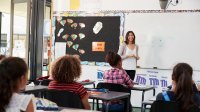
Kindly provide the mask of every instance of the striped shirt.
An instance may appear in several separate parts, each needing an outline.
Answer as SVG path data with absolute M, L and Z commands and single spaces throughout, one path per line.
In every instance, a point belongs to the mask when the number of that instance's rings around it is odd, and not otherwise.
M 51 81 L 48 86 L 48 90 L 49 89 L 64 90 L 76 93 L 77 94 L 81 97 L 81 99 L 86 95 L 88 94 L 86 90 L 83 86 L 82 84 L 75 82 L 68 84 L 63 83 L 59 83 L 55 81 Z
M 125 70 L 116 68 L 112 68 L 109 70 L 105 71 L 104 76 L 104 78 L 105 82 L 110 83 L 120 84 L 127 85 L 129 87 L 133 87 L 133 82 L 130 78 L 128 74 L 127 74 Z

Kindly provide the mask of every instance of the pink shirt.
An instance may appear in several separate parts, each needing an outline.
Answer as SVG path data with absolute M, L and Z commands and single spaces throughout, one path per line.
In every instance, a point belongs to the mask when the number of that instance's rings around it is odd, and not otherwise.
M 112 68 L 109 70 L 105 71 L 104 76 L 105 82 L 110 83 L 121 84 L 129 86 L 127 87 L 132 87 L 133 86 L 133 82 L 130 78 L 128 74 L 127 74 L 125 70 L 116 68 Z

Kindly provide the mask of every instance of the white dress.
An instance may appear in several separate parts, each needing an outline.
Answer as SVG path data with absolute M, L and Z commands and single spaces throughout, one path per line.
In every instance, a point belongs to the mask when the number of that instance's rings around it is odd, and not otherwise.
M 136 70 L 136 58 L 132 57 L 128 58 L 123 59 L 122 64 L 123 69 L 128 70 Z M 125 55 L 129 55 L 133 54 L 136 55 L 136 48 L 133 49 L 133 50 L 129 48 L 126 46 L 126 50 Z
M 31 100 L 33 101 L 31 102 L 35 102 L 32 100 L 34 100 L 34 96 L 32 95 L 27 95 L 23 94 L 13 93 L 13 94 L 10 101 L 8 105 L 5 109 L 6 109 L 6 112 L 17 112 L 26 111 L 28 105 Z
M 136 70 L 136 58 L 133 57 L 129 58 L 128 59 L 127 55 L 133 54 L 137 56 L 138 56 L 137 52 L 138 46 L 139 45 L 135 44 L 135 48 L 133 50 L 128 48 L 126 44 L 124 43 L 122 43 L 119 47 L 118 53 L 121 57 L 123 61 L 122 60 L 122 65 L 123 69 L 128 70 Z

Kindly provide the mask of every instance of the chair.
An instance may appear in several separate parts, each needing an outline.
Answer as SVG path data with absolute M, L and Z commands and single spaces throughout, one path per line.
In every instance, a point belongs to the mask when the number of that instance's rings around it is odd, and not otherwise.
M 48 86 L 49 84 L 52 80 L 48 79 L 44 79 L 40 80 L 35 80 L 34 83 L 36 85 Z M 40 93 L 36 92 L 38 93 L 33 93 L 35 97 L 43 97 L 43 94 L 45 93 Z
M 84 107 L 82 103 L 81 99 L 78 94 L 75 94 L 75 93 L 64 90 L 47 90 L 44 95 L 44 98 L 56 103 L 59 107 L 66 107 L 75 108 L 84 109 Z
M 151 104 L 150 112 L 180 112 L 179 105 L 177 102 L 172 101 L 168 101 L 158 100 L 159 101 L 154 101 L 152 105 Z
M 180 106 L 178 102 L 173 101 L 169 101 L 157 100 L 159 101 L 154 101 L 152 105 L 151 106 L 150 112 L 182 112 L 180 110 Z M 200 108 L 198 106 L 194 106 L 190 108 L 188 112 L 200 112 Z
M 104 88 L 110 90 L 108 91 L 112 91 L 121 92 L 130 93 L 131 96 L 131 89 L 128 88 L 123 86 L 123 85 L 120 84 L 108 83 L 101 82 L 97 84 L 97 88 Z M 132 106 L 130 102 L 129 101 L 130 106 L 129 104 L 129 111 L 131 112 L 132 110 Z M 98 99 L 97 101 L 97 109 L 98 107 Z M 127 104 L 125 102 L 125 108 Z M 123 101 L 126 102 L 126 100 Z
M 39 85 L 48 86 L 49 84 L 52 80 L 48 79 L 43 79 L 41 80 L 35 80 L 34 83 L 35 85 Z
M 48 79 L 44 79 L 40 81 L 40 85 L 46 86 L 50 85 L 48 84 L 53 80 Z

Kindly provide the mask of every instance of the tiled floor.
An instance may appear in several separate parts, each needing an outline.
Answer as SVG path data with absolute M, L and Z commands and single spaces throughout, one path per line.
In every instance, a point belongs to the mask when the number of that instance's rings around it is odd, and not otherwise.
M 137 107 L 136 107 L 132 109 L 132 112 L 141 112 L 141 108 Z M 149 109 L 146 109 L 145 112 L 149 112 Z M 92 103 L 90 103 L 90 104 L 92 108 Z M 100 107 L 101 109 L 101 105 L 99 105 Z M 96 107 L 96 103 L 95 106 L 93 107 Z M 96 109 L 95 108 L 95 110 L 96 110 Z
M 133 108 L 133 111 L 131 112 L 141 112 L 141 109 L 139 108 Z M 146 109 L 145 112 L 149 112 L 149 109 Z

